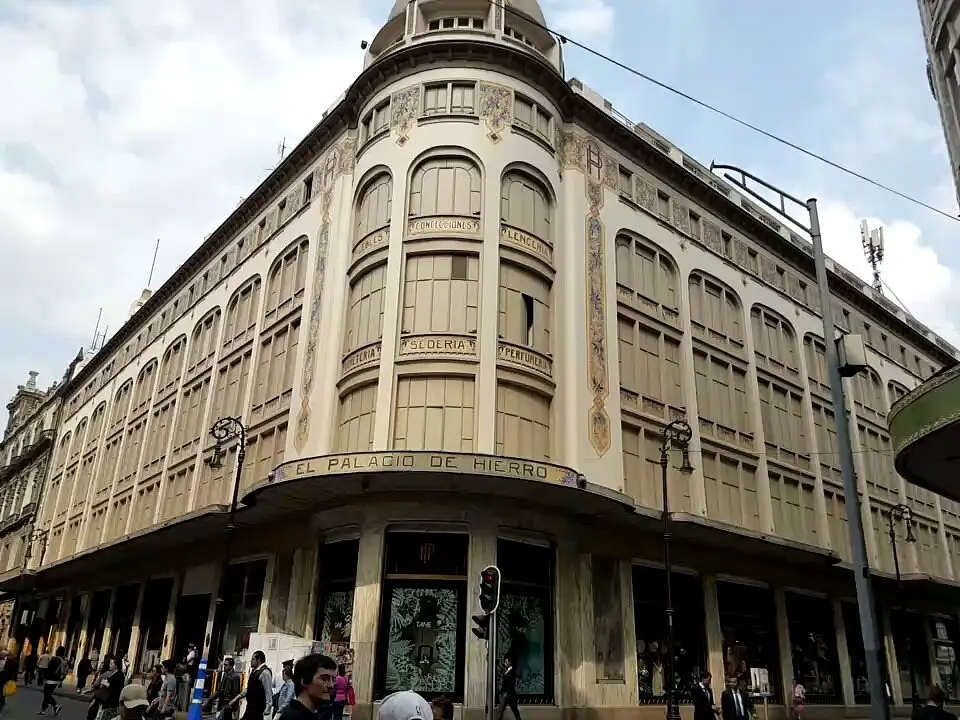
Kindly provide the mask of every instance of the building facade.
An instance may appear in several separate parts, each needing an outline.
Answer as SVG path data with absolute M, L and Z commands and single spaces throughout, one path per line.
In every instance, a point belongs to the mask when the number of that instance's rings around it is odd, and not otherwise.
M 45 550 L 46 536 L 36 526 L 37 511 L 43 498 L 56 431 L 59 422 L 60 384 L 55 383 L 45 390 L 37 386 L 37 372 L 31 371 L 25 384 L 19 385 L 7 406 L 8 418 L 0 445 L 0 577 L 12 577 L 11 590 L 22 590 L 26 587 L 17 583 L 26 579 L 25 570 L 39 565 Z M 0 645 L 5 647 L 14 639 L 17 648 L 36 649 L 43 632 L 44 620 L 34 612 L 14 614 L 16 595 L 11 593 L 7 598 L 0 597 Z M 58 611 L 54 606 L 50 613 L 54 618 Z
M 960 67 L 957 62 L 960 57 L 960 4 L 955 0 L 918 0 L 921 20 L 928 56 L 927 70 L 931 91 L 938 104 L 955 185 L 960 197 Z
M 580 82 L 563 80 L 561 51 L 534 0 L 497 5 L 484 1 L 400 0 L 369 48 L 366 69 L 325 118 L 199 249 L 70 380 L 38 525 L 50 538 L 40 566 L 0 576 L 0 589 L 29 585 L 22 607 L 62 600 L 43 633 L 78 658 L 91 650 L 128 653 L 136 670 L 210 640 L 238 444 L 217 464 L 209 426 L 220 417 L 240 418 L 246 431 L 233 552 L 223 580 L 223 650 L 246 657 L 252 633 L 277 633 L 320 641 L 351 663 L 362 718 L 386 693 L 405 688 L 452 697 L 470 718 L 484 711 L 485 649 L 469 632 L 479 570 L 495 561 L 504 575 L 499 648 L 518 657 L 520 698 L 535 716 L 636 712 L 664 702 L 664 579 L 660 533 L 660 444 L 664 425 L 680 418 L 691 424 L 691 475 L 669 470 L 675 576 L 677 670 L 683 694 L 702 669 L 720 679 L 756 669 L 779 713 L 795 676 L 837 717 L 867 700 L 845 512 L 810 245 L 651 129 L 627 122 Z M 877 573 L 891 700 L 909 695 L 910 667 L 925 686 L 937 680 L 960 696 L 953 644 L 959 642 L 960 506 L 908 484 L 895 474 L 886 419 L 891 402 L 955 357 L 956 351 L 838 265 L 829 263 L 839 328 L 865 336 L 872 366 L 849 383 L 848 394 L 870 560 Z M 895 590 L 888 518 L 898 502 L 912 505 L 917 543 L 899 547 L 904 572 L 923 587 L 904 612 Z

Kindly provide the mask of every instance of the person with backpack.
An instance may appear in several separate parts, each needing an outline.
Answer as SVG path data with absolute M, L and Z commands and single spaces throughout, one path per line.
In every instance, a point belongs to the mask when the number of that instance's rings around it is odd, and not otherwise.
M 54 697 L 54 691 L 61 683 L 65 674 L 66 665 L 65 656 L 65 648 L 61 646 L 57 650 L 55 654 L 50 658 L 44 673 L 43 697 L 39 714 L 46 715 L 48 708 L 52 708 L 55 716 L 59 715 L 62 707 Z

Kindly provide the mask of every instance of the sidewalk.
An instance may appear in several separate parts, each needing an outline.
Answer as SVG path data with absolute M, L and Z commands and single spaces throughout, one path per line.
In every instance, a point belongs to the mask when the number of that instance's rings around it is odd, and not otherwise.
M 55 696 L 87 703 L 92 702 L 92 696 L 91 692 L 83 693 L 78 692 L 75 685 L 70 683 L 64 683 L 53 692 Z M 24 686 L 22 679 L 17 682 L 19 688 L 41 694 L 42 688 L 38 685 Z M 187 712 L 179 712 L 174 715 L 175 720 L 186 720 L 187 716 Z M 204 717 L 214 717 L 211 713 L 210 715 L 204 715 Z

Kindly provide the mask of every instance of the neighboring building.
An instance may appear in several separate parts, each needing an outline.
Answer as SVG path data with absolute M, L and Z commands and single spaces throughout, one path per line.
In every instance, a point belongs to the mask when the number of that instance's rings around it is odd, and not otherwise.
M 62 596 L 62 613 L 43 630 L 79 657 L 93 648 L 129 653 L 136 669 L 210 640 L 236 444 L 218 470 L 208 429 L 221 416 L 241 417 L 249 433 L 235 540 L 223 597 L 224 649 L 247 657 L 252 632 L 283 633 L 351 648 L 358 718 L 369 718 L 372 703 L 401 686 L 450 696 L 477 719 L 483 708 L 485 650 L 469 631 L 479 570 L 496 561 L 504 574 L 499 639 L 519 656 L 521 698 L 546 718 L 579 709 L 631 713 L 664 700 L 659 441 L 665 422 L 685 417 L 692 427 L 692 476 L 670 471 L 680 681 L 685 691 L 700 668 L 718 677 L 766 668 L 777 704 L 796 675 L 819 705 L 867 703 L 849 543 L 810 246 L 648 127 L 628 123 L 594 92 L 561 76 L 561 47 L 545 32 L 536 0 L 516 0 L 507 6 L 460 0 L 400 1 L 368 49 L 366 70 L 315 129 L 71 380 L 39 525 L 50 537 L 42 566 L 0 584 L 33 587 L 23 606 Z M 840 329 L 865 336 L 871 368 L 849 383 L 850 411 L 871 564 L 876 570 L 890 687 L 897 702 L 909 691 L 908 639 L 922 685 L 936 680 L 958 695 L 954 644 L 959 643 L 960 508 L 895 476 L 885 417 L 892 401 L 956 358 L 956 351 L 839 265 L 829 263 Z M 910 594 L 917 613 L 898 612 L 886 518 L 899 501 L 915 509 L 917 545 L 900 547 L 906 578 L 936 592 Z
M 42 497 L 58 420 L 59 396 L 57 382 L 44 391 L 37 386 L 37 372 L 31 371 L 26 383 L 18 386 L 12 399 L 7 405 L 8 417 L 0 445 L 0 581 L 9 580 L 8 589 L 18 591 L 29 588 L 21 583 L 28 578 L 24 569 L 39 566 L 46 544 L 45 533 L 36 531 L 35 518 Z M 22 646 L 29 637 L 29 647 L 36 649 L 40 638 L 42 621 L 34 611 L 14 616 L 15 595 L 11 594 L 0 606 L 0 645 L 5 646 L 12 637 Z M 48 601 L 44 603 L 44 611 L 50 608 L 49 615 L 54 620 L 59 612 L 56 602 Z
M 957 61 L 960 56 L 960 0 L 918 0 L 928 57 L 927 72 L 931 90 L 938 104 L 951 165 L 951 172 L 960 198 L 960 65 Z

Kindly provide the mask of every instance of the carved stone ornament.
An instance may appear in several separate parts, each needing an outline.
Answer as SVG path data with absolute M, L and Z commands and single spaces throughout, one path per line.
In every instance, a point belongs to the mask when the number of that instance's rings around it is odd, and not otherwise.
M 489 140 L 497 143 L 502 137 L 502 132 L 512 124 L 513 116 L 513 91 L 508 87 L 490 83 L 480 82 L 479 87 L 479 115 L 487 127 Z
M 395 133 L 397 145 L 402 145 L 407 141 L 415 121 L 419 115 L 421 106 L 421 89 L 420 84 L 400 90 L 391 96 L 391 129 Z

